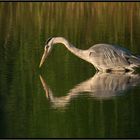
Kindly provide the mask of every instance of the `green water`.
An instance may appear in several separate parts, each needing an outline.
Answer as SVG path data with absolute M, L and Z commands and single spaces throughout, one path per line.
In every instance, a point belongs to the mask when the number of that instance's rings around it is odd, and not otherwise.
M 116 3 L 106 2 L 108 3 L 98 2 L 89 3 L 59 2 L 36 3 L 27 2 L 7 3 L 1 2 L 0 5 L 0 137 L 3 138 L 84 138 L 111 138 L 123 138 L 140 137 L 140 82 L 138 74 L 95 74 L 95 70 L 93 66 L 70 53 L 63 45 L 55 45 L 53 50 L 45 64 L 39 69 L 39 63 L 44 50 L 44 45 L 47 38 L 54 36 L 63 36 L 79 49 L 87 49 L 97 43 L 102 43 L 117 44 L 129 49 L 135 53 L 140 53 L 140 34 L 139 30 L 140 22 L 140 3 L 129 2 L 125 3 L 121 2 Z M 43 86 L 40 77 L 43 81 Z

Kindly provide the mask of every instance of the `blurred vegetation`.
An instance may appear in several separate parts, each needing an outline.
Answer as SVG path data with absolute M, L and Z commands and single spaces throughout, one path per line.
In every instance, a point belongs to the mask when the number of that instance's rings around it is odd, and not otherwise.
M 140 18 L 140 5 L 137 1 L 132 3 L 130 2 L 124 3 L 126 2 L 91 2 L 40 2 L 33 3 L 31 2 L 20 2 L 10 3 L 0 2 L 0 29 L 3 33 L 3 37 L 5 37 L 5 46 L 11 34 L 13 37 L 13 32 L 16 30 L 22 31 L 22 32 L 29 37 L 34 33 L 36 36 L 36 39 L 46 39 L 46 37 L 53 36 L 58 36 L 62 35 L 71 40 L 76 42 L 77 38 L 78 37 L 83 39 L 83 42 L 92 43 L 97 41 L 98 36 L 102 37 L 99 41 L 106 41 L 106 37 L 108 37 L 109 41 L 113 43 L 123 39 L 128 38 L 128 44 L 132 43 L 133 39 L 133 33 L 137 33 L 137 29 Z M 27 29 L 34 30 L 34 32 L 27 32 Z M 41 38 L 43 34 L 45 34 L 45 38 Z M 88 43 L 86 46 L 88 47 Z M 37 37 L 40 36 L 40 38 Z

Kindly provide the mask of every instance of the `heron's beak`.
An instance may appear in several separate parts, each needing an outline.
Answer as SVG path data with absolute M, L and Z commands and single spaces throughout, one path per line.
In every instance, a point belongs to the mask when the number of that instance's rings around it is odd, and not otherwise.
M 45 50 L 41 59 L 39 67 L 41 67 L 48 55 L 48 51 L 46 50 Z

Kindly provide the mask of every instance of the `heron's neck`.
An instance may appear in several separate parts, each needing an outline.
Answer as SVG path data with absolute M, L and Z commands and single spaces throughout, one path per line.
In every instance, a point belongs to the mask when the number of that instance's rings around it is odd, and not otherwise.
M 61 37 L 57 37 L 53 40 L 53 44 L 55 44 L 59 43 L 64 44 L 65 47 L 71 52 L 77 56 L 85 60 L 88 60 L 86 59 L 88 55 L 87 56 L 87 51 L 86 50 L 82 50 L 75 47 L 66 40 L 65 38 Z

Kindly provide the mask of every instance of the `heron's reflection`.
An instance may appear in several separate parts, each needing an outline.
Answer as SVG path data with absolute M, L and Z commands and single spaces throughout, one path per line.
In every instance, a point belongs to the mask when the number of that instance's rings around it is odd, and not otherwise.
M 138 74 L 128 73 L 103 73 L 99 72 L 94 75 L 94 76 L 83 82 L 82 82 L 69 91 L 66 96 L 60 97 L 55 97 L 53 93 L 41 75 L 40 74 L 40 79 L 46 94 L 47 99 L 49 99 L 53 106 L 53 107 L 57 108 L 64 107 L 68 104 L 70 103 L 71 99 L 76 97 L 81 93 L 87 92 L 86 93 L 86 94 L 97 99 L 107 99 L 111 98 L 115 96 L 121 95 L 126 92 L 123 92 L 135 86 L 139 83 L 140 83 L 140 77 Z

